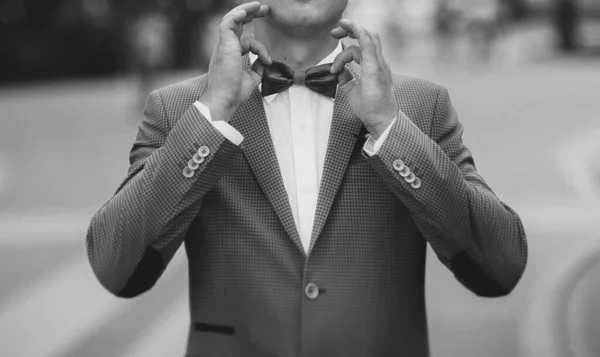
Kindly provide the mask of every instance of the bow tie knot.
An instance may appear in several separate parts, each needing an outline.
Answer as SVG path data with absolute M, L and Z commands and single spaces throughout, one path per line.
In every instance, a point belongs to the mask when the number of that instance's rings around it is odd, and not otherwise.
M 261 91 L 263 96 L 267 96 L 283 92 L 287 90 L 294 85 L 302 85 L 315 92 L 334 99 L 336 95 L 338 80 L 336 75 L 330 73 L 331 63 L 312 67 L 305 71 L 293 71 L 291 67 L 281 62 L 273 61 L 272 65 L 264 67 L 262 79 L 262 87 Z M 263 66 L 257 59 L 251 68 L 257 72 L 257 66 Z
M 296 85 L 301 85 L 301 86 L 306 84 L 306 73 L 301 71 L 295 71 L 293 75 L 293 84 Z

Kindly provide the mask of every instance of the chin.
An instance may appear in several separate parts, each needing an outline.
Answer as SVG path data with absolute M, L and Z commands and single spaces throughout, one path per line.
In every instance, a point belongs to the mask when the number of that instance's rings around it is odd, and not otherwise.
M 348 0 L 272 0 L 262 2 L 270 6 L 271 10 L 270 16 L 272 21 L 279 26 L 292 29 L 305 30 L 317 30 L 328 27 L 336 23 L 341 17 L 346 7 Z

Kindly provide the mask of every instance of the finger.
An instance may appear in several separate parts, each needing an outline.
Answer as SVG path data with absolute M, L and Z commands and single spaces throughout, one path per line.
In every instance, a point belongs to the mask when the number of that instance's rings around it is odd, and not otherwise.
M 387 65 L 387 63 L 383 54 L 382 44 L 381 41 L 380 37 L 378 33 L 376 33 L 371 36 L 373 40 L 376 51 L 377 57 L 378 55 L 378 60 L 383 64 Z
M 222 25 L 226 28 L 233 31 L 237 30 L 239 25 L 242 25 L 251 22 L 254 18 L 261 17 L 265 16 L 270 10 L 267 5 L 262 5 L 257 1 L 249 3 L 246 3 L 236 7 L 224 16 L 222 21 Z
M 214 65 L 217 56 L 219 45 L 218 41 L 214 46 L 213 49 L 209 63 L 209 68 L 208 66 L 209 75 L 214 67 Z
M 247 72 L 250 76 L 252 80 L 253 84 L 253 88 L 257 86 L 262 82 L 262 78 L 264 73 L 264 65 L 259 61 L 255 61 L 251 68 L 247 70 Z
M 359 47 L 355 45 L 345 48 L 341 53 L 337 55 L 334 61 L 330 71 L 334 74 L 340 74 L 344 69 L 346 64 L 350 63 L 354 61 L 359 64 L 361 63 L 362 57 L 361 51 Z
M 387 68 L 387 64 L 383 55 L 381 41 L 379 36 L 377 33 L 373 33 L 367 30 L 367 34 L 368 34 L 373 44 L 375 57 L 378 63 L 380 64 L 381 68 Z
M 227 13 L 223 18 L 227 18 L 236 14 L 243 10 L 244 11 L 248 14 L 253 15 L 260 10 L 262 6 L 261 5 L 259 1 L 254 1 L 242 4 L 235 7 Z
M 391 73 L 391 69 L 388 62 L 387 62 L 383 53 L 382 42 L 381 44 L 381 39 L 378 33 L 375 33 L 373 37 L 374 37 L 375 45 L 377 52 L 378 59 L 379 61 L 385 69 L 387 71 Z
M 342 27 L 345 31 L 349 33 L 353 33 L 359 43 L 360 48 L 364 51 L 374 54 L 375 50 L 374 49 L 374 45 L 370 37 L 365 29 L 352 20 L 346 19 L 342 19 L 339 23 L 340 27 Z
M 256 18 L 260 18 L 263 17 L 269 13 L 270 9 L 267 5 L 261 5 L 260 9 L 255 13 L 248 13 L 247 11 L 247 16 L 241 22 L 244 24 L 250 23 L 252 21 Z
M 331 36 L 337 39 L 342 39 L 348 37 L 353 38 L 351 39 L 356 39 L 356 37 L 352 32 L 348 32 L 341 27 L 335 27 L 331 32 Z
M 383 58 L 383 56 L 382 45 L 380 37 L 378 33 L 376 33 L 371 36 L 373 40 L 375 47 L 378 53 L 382 55 Z
M 260 9 L 254 14 L 254 18 L 258 18 L 266 16 L 269 12 L 270 10 L 269 6 L 265 5 L 261 5 Z
M 272 64 L 272 61 L 265 46 L 258 41 L 252 37 L 245 37 L 241 39 L 242 51 L 242 55 L 246 55 L 249 51 L 257 55 L 260 61 L 264 64 L 268 66 Z
M 344 93 L 346 94 L 354 88 L 358 83 L 348 68 L 344 68 L 344 69 L 338 76 L 338 85 L 340 89 Z
M 221 30 L 229 30 L 235 32 L 239 31 L 239 26 L 243 24 L 243 20 L 247 17 L 247 12 L 244 10 L 239 10 L 238 12 L 229 14 L 224 17 L 221 23 Z

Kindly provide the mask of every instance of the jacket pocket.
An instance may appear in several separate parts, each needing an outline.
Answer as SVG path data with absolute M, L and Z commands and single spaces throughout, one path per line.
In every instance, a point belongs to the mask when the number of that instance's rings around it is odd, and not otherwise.
M 235 333 L 235 329 L 233 326 L 221 325 L 202 323 L 198 322 L 194 324 L 194 328 L 196 332 L 204 332 L 220 334 L 225 335 L 234 335 Z

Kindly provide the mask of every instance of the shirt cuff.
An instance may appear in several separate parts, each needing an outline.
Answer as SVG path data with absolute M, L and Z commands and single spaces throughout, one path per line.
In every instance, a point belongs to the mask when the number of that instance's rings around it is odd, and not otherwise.
M 396 122 L 397 118 L 395 118 L 392 122 L 376 141 L 370 134 L 363 148 L 363 149 L 367 155 L 372 156 L 376 155 L 379 150 L 385 141 L 394 123 Z
M 213 121 L 209 108 L 205 105 L 199 101 L 195 101 L 194 105 L 205 118 L 218 130 L 219 130 L 224 137 L 237 146 L 239 146 L 244 139 L 241 133 L 234 128 L 225 121 Z

